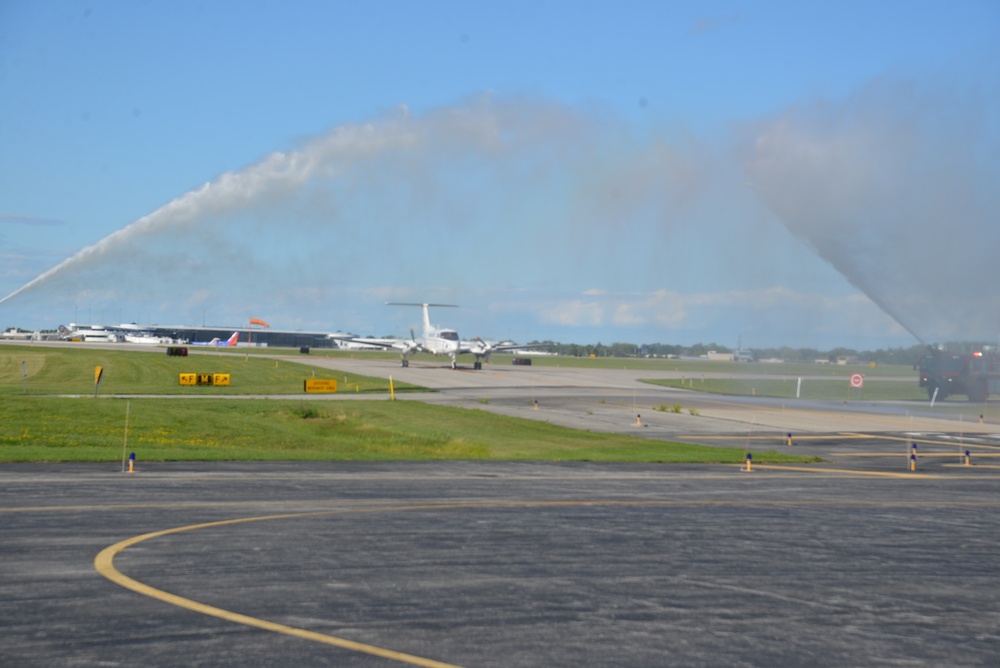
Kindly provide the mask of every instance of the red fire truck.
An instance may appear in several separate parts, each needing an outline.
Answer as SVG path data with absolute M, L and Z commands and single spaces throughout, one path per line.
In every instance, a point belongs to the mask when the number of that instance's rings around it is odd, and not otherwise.
M 966 395 L 971 402 L 984 402 L 990 394 L 1000 393 L 1000 355 L 990 352 L 975 352 L 971 354 L 956 354 L 932 349 L 920 359 L 919 369 L 920 377 L 919 386 L 927 390 L 929 398 L 933 399 L 936 393 L 938 399 L 943 399 L 952 394 Z

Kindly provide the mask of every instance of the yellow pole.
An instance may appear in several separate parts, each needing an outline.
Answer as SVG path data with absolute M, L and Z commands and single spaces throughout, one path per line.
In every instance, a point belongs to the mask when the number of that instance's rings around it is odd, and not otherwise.
M 395 401 L 393 379 L 391 375 L 390 374 L 389 380 L 389 384 L 391 400 Z

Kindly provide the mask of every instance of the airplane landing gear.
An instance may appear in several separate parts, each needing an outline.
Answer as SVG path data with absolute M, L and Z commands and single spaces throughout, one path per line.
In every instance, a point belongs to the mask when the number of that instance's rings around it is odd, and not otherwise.
M 408 359 L 403 359 L 401 362 L 401 366 L 406 369 L 409 365 L 409 363 Z

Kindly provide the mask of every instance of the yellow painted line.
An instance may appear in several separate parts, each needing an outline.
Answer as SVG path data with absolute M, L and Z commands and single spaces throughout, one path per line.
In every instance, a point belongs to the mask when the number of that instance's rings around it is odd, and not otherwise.
M 187 509 L 210 508 L 241 508 L 259 506 L 269 507 L 274 506 L 329 506 L 333 505 L 342 506 L 376 506 L 394 504 L 394 501 L 346 501 L 342 500 L 332 501 L 328 500 L 320 501 L 303 500 L 295 501 L 276 501 L 260 500 L 262 501 L 228 502 L 175 503 L 79 505 L 45 506 L 6 507 L 0 507 L 0 513 L 9 512 L 65 512 L 88 511 L 109 511 L 151 509 Z
M 951 468 L 988 469 L 1000 469 L 1000 466 L 996 465 L 985 465 L 973 463 L 967 466 L 963 463 L 959 463 L 943 464 L 942 466 Z
M 121 573 L 113 564 L 114 557 L 127 548 L 150 539 L 186 531 L 250 522 L 274 519 L 315 516 L 337 511 L 320 511 L 322 512 L 247 518 L 200 524 L 154 532 L 130 538 L 105 548 L 95 557 L 94 564 L 96 570 L 112 582 L 143 595 L 183 608 L 236 623 L 351 650 L 413 665 L 431 668 L 457 668 L 450 664 L 379 647 L 285 625 L 218 608 L 151 587 Z
M 880 440 L 902 442 L 909 442 L 956 447 L 960 445 L 972 447 L 1000 450 L 1000 446 L 995 446 L 978 442 L 974 443 L 963 443 L 959 440 L 961 436 L 954 439 L 947 439 L 939 437 L 923 437 L 919 438 L 906 436 L 896 436 L 884 434 L 856 434 L 860 438 L 866 438 Z M 966 435 L 970 437 L 976 437 L 972 435 Z
M 880 507 L 897 505 L 914 506 L 985 507 L 1000 506 L 1000 501 L 957 501 L 935 502 L 930 501 L 796 500 L 762 500 L 758 499 L 702 500 L 683 499 L 655 501 L 542 501 L 430 503 L 405 506 L 384 506 L 364 508 L 315 511 L 232 519 L 177 527 L 135 536 L 109 546 L 95 556 L 94 565 L 97 572 L 110 581 L 134 592 L 182 608 L 235 623 L 426 668 L 458 668 L 451 664 L 274 622 L 219 608 L 152 587 L 122 573 L 114 565 L 115 557 L 128 548 L 151 539 L 184 532 L 254 522 L 305 518 L 344 513 L 513 507 L 624 506 L 663 506 L 667 507 L 718 506 L 748 507 L 753 506 L 839 506 Z M 834 469 L 813 469 L 802 467 L 758 465 L 758 468 L 815 473 L 832 473 L 907 478 L 942 478 L 918 473 L 882 473 Z
M 887 472 L 855 470 L 849 469 L 815 468 L 799 467 L 779 465 L 758 465 L 754 464 L 754 469 L 760 469 L 816 473 L 819 474 L 829 473 L 845 475 L 852 475 L 897 478 L 948 479 L 954 479 L 949 477 L 929 474 L 924 474 L 912 472 Z
M 909 457 L 910 452 L 876 453 L 865 453 L 843 452 L 830 452 L 829 456 L 860 457 Z M 925 457 L 964 457 L 964 450 L 960 453 L 954 451 L 950 452 L 931 452 L 919 451 L 917 454 L 918 459 Z M 982 458 L 1000 457 L 1000 453 L 980 453 L 970 450 L 970 456 Z
M 169 474 L 153 473 L 138 469 L 135 474 L 116 474 L 108 478 L 81 479 L 35 478 L 0 479 L 0 484 L 6 485 L 13 484 L 65 483 L 82 484 L 104 483 L 110 480 L 142 480 L 179 482 L 229 482 L 239 484 L 245 484 L 246 475 L 252 475 L 255 480 L 345 481 L 389 481 L 404 480 L 409 481 L 480 480 L 557 480 L 647 478 L 650 474 L 625 472 L 621 473 L 563 474 L 533 475 L 474 475 L 416 475 L 396 474 L 392 475 L 347 473 L 295 475 L 273 475 L 265 473 L 239 474 L 232 476 L 174 476 Z
M 728 440 L 739 441 L 776 441 L 782 444 L 786 442 L 786 433 L 772 434 L 742 435 L 737 434 L 721 435 L 702 434 L 692 435 L 678 435 L 671 440 L 717 440 L 724 441 Z M 827 440 L 848 440 L 856 438 L 869 438 L 868 436 L 849 434 L 819 434 L 815 435 L 807 433 L 797 434 L 792 430 L 794 443 Z

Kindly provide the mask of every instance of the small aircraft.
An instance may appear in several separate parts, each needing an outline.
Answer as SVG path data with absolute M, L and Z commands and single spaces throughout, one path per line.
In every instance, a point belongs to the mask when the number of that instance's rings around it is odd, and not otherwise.
M 68 328 L 61 325 L 58 331 L 62 340 L 77 342 L 120 342 L 124 338 L 116 331 L 108 329 L 101 325 L 79 325 L 71 322 Z
M 224 341 L 218 338 L 214 338 L 208 342 L 191 342 L 187 345 L 204 346 L 210 346 L 223 347 L 236 346 L 238 341 L 239 336 L 238 332 L 234 332 L 228 340 Z
M 408 303 L 400 303 L 386 302 L 386 305 L 403 306 L 417 306 L 423 309 L 423 335 L 417 338 L 411 328 L 409 340 L 403 339 L 390 341 L 377 339 L 361 339 L 331 336 L 339 341 L 362 344 L 400 351 L 402 367 L 409 367 L 409 357 L 419 352 L 428 353 L 435 355 L 448 355 L 451 359 L 451 369 L 457 369 L 457 355 L 462 354 L 471 354 L 475 357 L 474 369 L 482 369 L 483 361 L 488 363 L 491 353 L 527 347 L 507 342 L 499 343 L 490 343 L 477 338 L 473 341 L 463 341 L 456 330 L 447 328 L 436 328 L 430 324 L 429 307 L 458 307 L 452 304 Z

